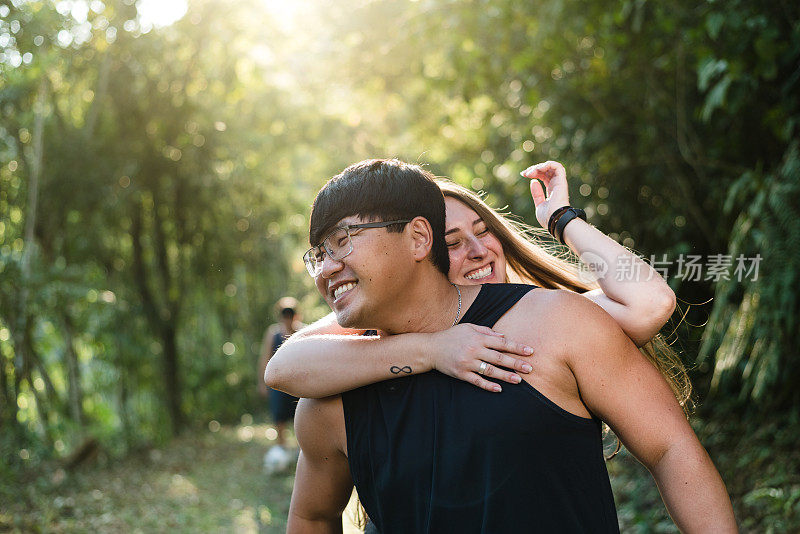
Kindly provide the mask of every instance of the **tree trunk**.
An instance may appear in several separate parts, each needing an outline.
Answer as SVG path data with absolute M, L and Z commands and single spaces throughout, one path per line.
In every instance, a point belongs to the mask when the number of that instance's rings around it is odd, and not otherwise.
M 71 417 L 82 429 L 85 425 L 82 407 L 82 400 L 83 396 L 81 382 L 81 376 L 79 363 L 74 348 L 74 330 L 72 319 L 65 310 L 62 315 L 65 337 L 65 361 L 67 370 L 68 388 L 68 399 Z
M 38 416 L 41 422 L 43 435 L 45 442 L 48 446 L 52 446 L 53 442 L 50 426 L 50 413 L 48 401 L 54 398 L 47 395 L 41 395 L 35 386 L 34 371 L 34 367 L 39 370 L 41 377 L 46 386 L 46 392 L 50 394 L 50 389 L 52 385 L 33 347 L 33 317 L 28 317 L 26 321 L 26 329 L 23 333 L 24 344 L 27 358 L 25 364 L 25 377 L 29 385 L 31 392 L 34 397 Z
M 128 369 L 121 357 L 119 367 L 121 374 L 119 381 L 119 413 L 126 449 L 130 450 L 134 442 L 132 427 L 128 404 L 129 395 L 128 380 Z
M 24 250 L 22 258 L 22 270 L 23 278 L 27 283 L 30 273 L 30 262 L 33 251 L 39 184 L 41 174 L 43 158 L 43 138 L 45 103 L 47 95 L 47 86 L 46 79 L 42 78 L 36 103 L 34 107 L 34 114 L 33 141 L 32 148 L 33 152 L 28 183 L 28 193 L 24 240 Z M 27 292 L 26 284 L 23 284 L 23 291 Z M 21 305 L 25 306 L 27 303 L 23 301 Z
M 162 357 L 166 396 L 168 410 L 172 426 L 173 434 L 177 435 L 183 430 L 184 424 L 184 419 L 181 407 L 181 388 L 179 372 L 180 367 L 176 339 L 176 329 L 172 320 L 165 325 L 162 331 L 163 350 Z
M 171 312 L 166 305 L 160 305 L 156 300 L 148 282 L 148 270 L 144 259 L 142 210 L 141 206 L 135 206 L 132 216 L 131 235 L 133 243 L 133 262 L 134 278 L 139 290 L 147 320 L 153 330 L 160 333 L 162 345 L 162 370 L 164 375 L 165 393 L 165 402 L 173 433 L 177 435 L 183 428 L 184 420 L 181 408 L 181 387 L 179 373 L 179 359 L 176 340 L 177 322 L 177 313 Z M 168 289 L 169 285 L 165 283 L 166 277 L 162 276 L 160 286 Z M 167 265 L 162 261 L 161 266 Z M 155 238 L 158 240 L 158 231 Z M 177 310 L 177 306 L 172 307 Z
M 47 395 L 48 402 L 59 407 L 62 403 L 47 369 L 42 359 L 37 352 L 33 349 L 32 340 L 28 344 L 29 352 L 31 360 L 35 367 L 40 372 L 40 377 L 43 381 L 45 387 L 45 391 Z M 30 325 L 34 324 L 33 323 L 32 317 L 28 319 Z
M 2 405 L 0 405 L 0 427 L 3 433 L 9 432 L 13 437 L 20 437 L 21 433 L 17 417 L 18 409 L 16 395 L 15 391 L 9 382 L 11 378 L 6 371 L 6 364 L 5 357 L 0 354 L 0 393 L 2 400 Z
M 91 145 L 100 109 L 107 92 L 111 62 L 111 52 L 107 50 L 104 55 L 99 69 L 96 92 L 88 113 L 84 129 L 84 133 L 87 140 Z
M 44 407 L 40 406 L 38 394 L 33 386 L 33 382 L 30 375 L 33 365 L 31 361 L 30 319 L 28 311 L 28 301 L 31 265 L 31 261 L 35 248 L 34 235 L 38 197 L 38 189 L 43 159 L 43 139 L 45 103 L 47 96 L 47 79 L 43 77 L 40 83 L 37 100 L 34 106 L 34 115 L 32 157 L 28 166 L 29 173 L 28 180 L 28 191 L 24 235 L 24 247 L 21 262 L 21 282 L 19 292 L 19 310 L 17 323 L 15 327 L 16 336 L 14 367 L 14 389 L 15 395 L 19 395 L 22 380 L 26 375 L 37 401 L 37 407 L 42 418 Z M 45 411 L 42 423 L 46 436 L 48 431 Z M 24 158 L 24 151 L 19 155 Z

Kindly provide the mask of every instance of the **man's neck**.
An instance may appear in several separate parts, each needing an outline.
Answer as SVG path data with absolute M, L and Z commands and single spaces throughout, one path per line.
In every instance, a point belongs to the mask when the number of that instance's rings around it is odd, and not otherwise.
M 436 269 L 420 273 L 396 302 L 380 329 L 390 334 L 397 334 L 411 332 L 437 332 L 453 326 L 454 320 L 461 318 L 477 294 L 479 286 L 471 287 L 460 286 L 461 299 L 461 308 L 459 312 L 459 290 Z

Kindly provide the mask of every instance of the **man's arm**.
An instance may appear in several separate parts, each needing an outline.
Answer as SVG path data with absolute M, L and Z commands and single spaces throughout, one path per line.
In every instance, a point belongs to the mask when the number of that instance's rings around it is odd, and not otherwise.
M 342 532 L 342 512 L 348 503 L 353 486 L 345 453 L 344 422 L 341 400 L 338 396 L 319 400 L 300 399 L 295 416 L 295 431 L 301 450 L 298 462 L 288 519 L 287 534 L 322 534 Z
M 580 318 L 581 328 L 560 337 L 566 350 L 566 360 L 576 379 L 581 398 L 589 410 L 605 421 L 634 456 L 647 467 L 656 481 L 667 509 L 678 527 L 684 532 L 738 532 L 732 506 L 722 479 L 694 433 L 665 379 L 635 346 L 610 316 L 577 295 L 562 292 L 559 306 L 552 308 L 562 323 L 567 318 Z

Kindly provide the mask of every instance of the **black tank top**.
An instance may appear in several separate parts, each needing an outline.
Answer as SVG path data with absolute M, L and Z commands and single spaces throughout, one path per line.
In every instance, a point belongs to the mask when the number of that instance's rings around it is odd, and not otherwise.
M 273 336 L 272 345 L 273 343 L 273 355 L 281 346 L 291 335 L 285 335 L 281 332 L 276 332 Z
M 490 393 L 463 381 L 433 371 L 365 386 L 342 395 L 350 471 L 363 506 L 382 534 L 440 533 L 619 532 L 613 498 L 603 455 L 600 420 L 575 416 L 556 405 L 523 380 L 520 384 L 503 383 L 503 393 Z M 520 284 L 485 284 L 460 322 L 491 326 L 534 286 Z

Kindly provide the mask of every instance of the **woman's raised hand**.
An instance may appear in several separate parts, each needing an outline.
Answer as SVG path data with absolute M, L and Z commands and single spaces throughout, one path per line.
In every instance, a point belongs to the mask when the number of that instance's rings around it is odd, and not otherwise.
M 501 392 L 500 385 L 483 377 L 490 377 L 511 383 L 520 383 L 521 377 L 517 374 L 504 369 L 511 369 L 523 373 L 530 373 L 533 369 L 528 362 L 513 355 L 530 356 L 534 350 L 530 347 L 508 340 L 502 335 L 487 327 L 470 324 L 461 324 L 431 335 L 429 347 L 433 368 L 452 377 L 469 382 L 476 386 L 491 392 Z
M 536 207 L 536 217 L 542 228 L 547 228 L 550 217 L 558 208 L 569 205 L 568 186 L 565 169 L 561 163 L 553 161 L 548 161 L 530 167 L 521 172 L 522 176 L 531 179 L 530 187 L 534 203 Z M 541 186 L 543 182 L 545 189 Z

